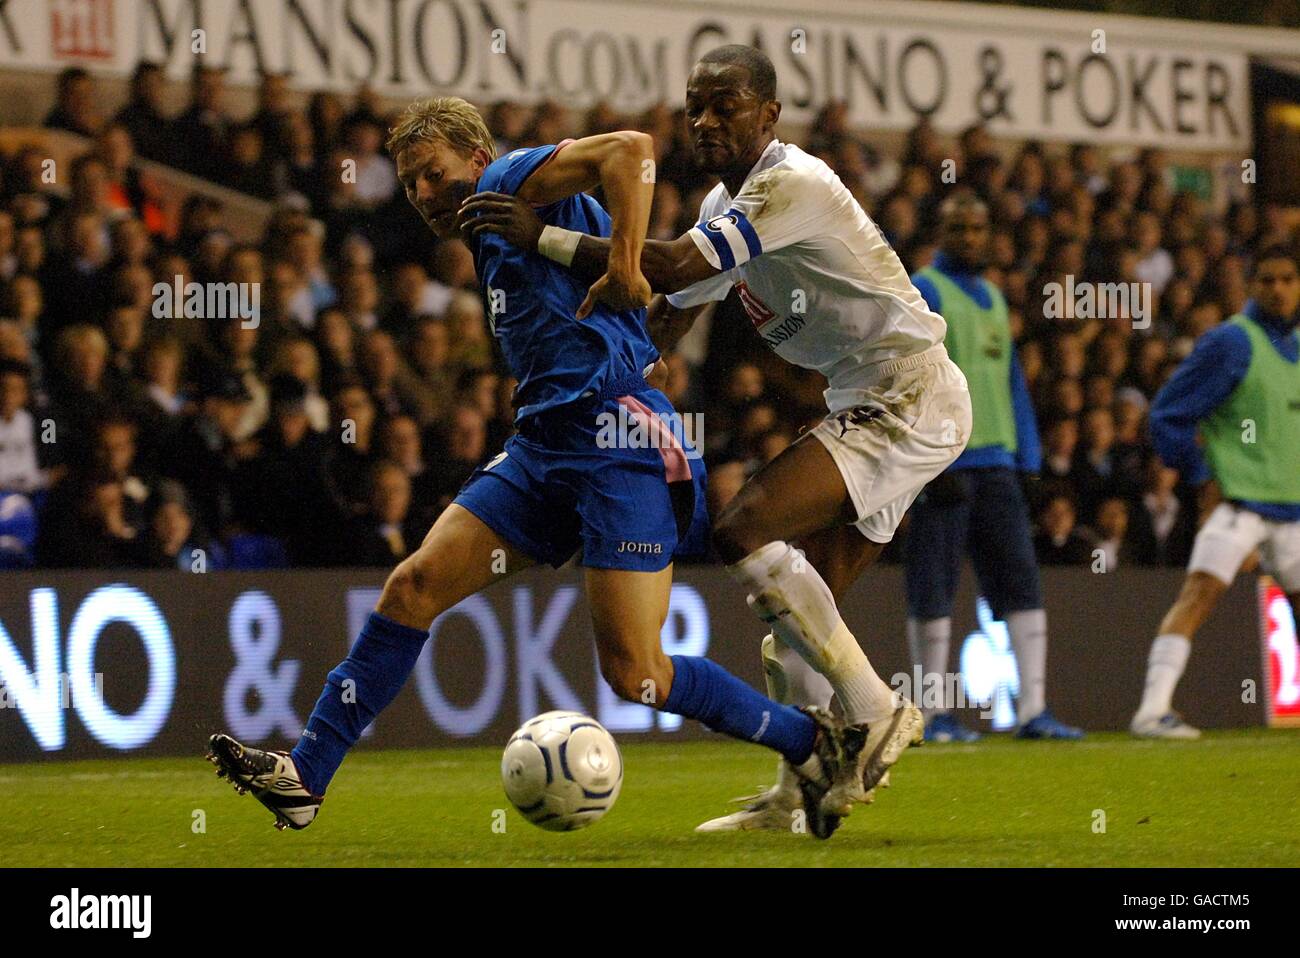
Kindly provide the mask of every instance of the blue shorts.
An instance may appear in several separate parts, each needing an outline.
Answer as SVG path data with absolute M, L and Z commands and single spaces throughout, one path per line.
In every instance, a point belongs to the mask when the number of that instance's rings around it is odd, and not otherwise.
M 680 423 L 668 398 L 642 381 L 626 395 L 580 401 L 540 412 L 520 421 L 517 434 L 508 439 L 502 453 L 474 472 L 453 501 L 478 517 L 507 542 L 535 560 L 560 567 L 581 548 L 580 564 L 587 567 L 658 572 L 675 559 L 701 555 L 707 550 L 708 524 L 704 462 L 672 423 Z

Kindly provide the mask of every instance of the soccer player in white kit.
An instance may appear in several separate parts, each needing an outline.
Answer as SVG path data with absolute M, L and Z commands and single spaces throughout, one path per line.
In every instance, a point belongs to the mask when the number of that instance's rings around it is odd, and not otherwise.
M 748 604 L 772 629 L 762 646 L 772 697 L 817 694 L 785 648 L 826 678 L 840 702 L 846 722 L 863 730 L 861 790 L 829 792 L 821 807 L 842 815 L 870 795 L 903 750 L 923 738 L 922 714 L 885 684 L 838 613 L 835 600 L 882 551 L 920 490 L 962 452 L 971 428 L 971 407 L 965 377 L 944 349 L 945 322 L 928 308 L 893 249 L 833 171 L 822 161 L 773 136 L 780 109 L 771 61 L 755 48 L 731 45 L 709 52 L 695 65 L 688 82 L 686 114 L 696 163 L 723 181 L 702 202 L 699 224 L 672 242 L 646 241 L 640 265 L 653 290 L 670 294 L 653 302 L 648 320 L 661 351 L 676 342 L 707 303 L 724 299 L 734 286 L 758 334 L 783 359 L 826 376 L 828 416 L 751 478 L 717 518 L 712 535 L 716 550 L 749 593 Z M 604 273 L 609 241 L 540 225 L 511 198 L 480 194 L 461 209 L 467 230 L 493 230 L 595 279 Z M 783 766 L 780 782 L 741 812 L 700 827 L 707 830 L 790 826 L 792 812 L 800 806 L 798 777 Z

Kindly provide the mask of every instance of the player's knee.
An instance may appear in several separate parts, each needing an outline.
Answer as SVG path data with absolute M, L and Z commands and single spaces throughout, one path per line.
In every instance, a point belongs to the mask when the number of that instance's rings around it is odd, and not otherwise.
M 377 609 L 380 613 L 396 620 L 404 622 L 428 619 L 430 623 L 436 614 L 432 597 L 432 571 L 427 563 L 421 559 L 418 553 L 404 560 L 393 570 L 385 584 Z
M 657 651 L 657 655 L 613 654 L 601 655 L 600 667 L 602 676 L 616 694 L 623 700 L 655 706 L 662 705 L 671 683 L 671 669 L 667 657 Z

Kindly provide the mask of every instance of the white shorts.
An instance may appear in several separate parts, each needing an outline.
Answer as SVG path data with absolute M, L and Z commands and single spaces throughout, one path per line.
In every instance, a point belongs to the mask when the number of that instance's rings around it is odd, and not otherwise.
M 1262 569 L 1273 575 L 1287 594 L 1300 593 L 1300 522 L 1284 522 L 1270 519 L 1227 502 L 1217 506 L 1196 536 L 1188 568 L 1189 572 L 1205 572 L 1230 585 L 1253 549 L 1260 548 Z
M 881 363 L 855 406 L 830 414 L 811 431 L 829 451 L 841 473 L 858 517 L 855 525 L 868 540 L 884 544 L 891 540 L 903 516 L 924 486 L 943 471 L 961 454 L 968 440 L 972 423 L 971 402 L 965 376 L 940 344 L 916 355 Z

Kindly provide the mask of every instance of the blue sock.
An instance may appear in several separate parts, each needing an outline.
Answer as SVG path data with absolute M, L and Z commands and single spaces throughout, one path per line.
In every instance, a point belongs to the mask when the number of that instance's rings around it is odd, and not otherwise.
M 674 675 L 671 689 L 663 707 L 665 711 L 698 720 L 711 729 L 738 739 L 755 742 L 776 750 L 795 766 L 801 764 L 811 756 L 816 734 L 816 726 L 812 719 L 797 709 L 771 700 L 712 661 L 701 657 L 672 656 Z
M 403 625 L 376 612 L 371 612 L 348 657 L 328 674 L 326 683 L 299 742 L 290 754 L 306 788 L 314 795 L 322 796 L 349 748 L 356 743 L 365 727 L 396 697 L 413 669 L 428 635 L 427 631 Z

